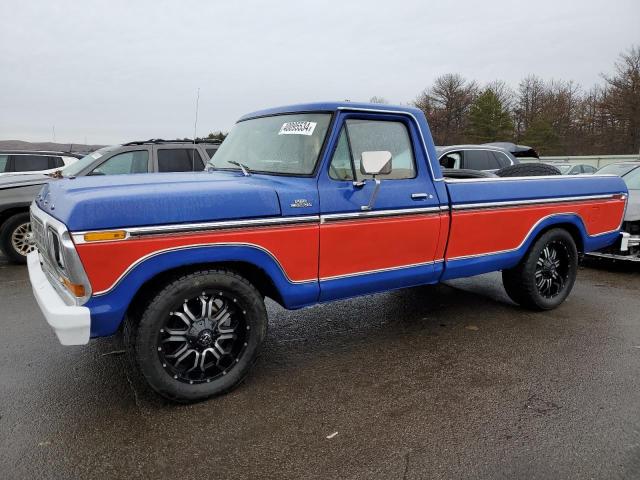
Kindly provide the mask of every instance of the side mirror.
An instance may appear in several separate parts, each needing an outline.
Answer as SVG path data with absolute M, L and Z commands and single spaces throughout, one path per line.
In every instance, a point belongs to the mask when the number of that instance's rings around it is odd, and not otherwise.
M 366 151 L 362 153 L 361 158 L 360 169 L 361 173 L 368 175 L 387 175 L 391 173 L 392 169 L 392 154 L 388 151 Z

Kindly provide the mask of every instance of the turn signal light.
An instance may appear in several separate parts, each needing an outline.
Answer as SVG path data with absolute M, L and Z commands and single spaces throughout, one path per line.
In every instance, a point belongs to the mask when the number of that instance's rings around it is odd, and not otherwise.
M 79 298 L 84 297 L 86 292 L 84 286 L 80 284 L 77 284 L 73 283 L 66 278 L 62 277 L 61 279 L 66 288 L 75 296 Z
M 126 231 L 122 230 L 115 231 L 90 232 L 84 234 L 84 241 L 86 242 L 105 241 L 122 240 L 126 238 Z

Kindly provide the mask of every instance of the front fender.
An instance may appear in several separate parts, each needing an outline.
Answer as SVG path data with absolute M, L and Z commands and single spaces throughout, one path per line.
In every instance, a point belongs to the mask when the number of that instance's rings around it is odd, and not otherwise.
M 134 296 L 145 283 L 162 273 L 176 268 L 192 265 L 231 262 L 240 262 L 250 264 L 263 270 L 272 281 L 280 295 L 286 308 L 291 309 L 299 308 L 316 302 L 319 294 L 319 285 L 317 280 L 298 282 L 289 279 L 276 259 L 268 252 L 257 246 L 245 245 L 213 245 L 209 246 L 184 247 L 156 254 L 145 259 L 128 270 L 109 291 L 98 295 L 93 295 L 85 305 L 91 312 L 91 336 L 95 337 L 112 335 L 117 331 Z

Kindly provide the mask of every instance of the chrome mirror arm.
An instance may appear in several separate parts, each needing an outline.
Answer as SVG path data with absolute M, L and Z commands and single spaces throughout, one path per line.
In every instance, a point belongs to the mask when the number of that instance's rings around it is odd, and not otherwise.
M 380 188 L 381 181 L 374 175 L 373 180 L 375 183 L 374 191 L 373 191 L 368 204 L 369 205 L 361 206 L 361 210 L 363 211 L 367 211 L 372 210 Z

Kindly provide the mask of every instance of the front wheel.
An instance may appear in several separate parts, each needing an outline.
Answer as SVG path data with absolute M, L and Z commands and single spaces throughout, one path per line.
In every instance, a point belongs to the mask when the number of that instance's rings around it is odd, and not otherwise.
M 151 301 L 138 322 L 128 318 L 125 327 L 125 339 L 130 356 L 151 388 L 167 399 L 182 403 L 194 402 L 227 392 L 242 382 L 257 358 L 258 351 L 266 335 L 267 325 L 267 315 L 262 296 L 246 279 L 232 272 L 224 270 L 208 270 L 193 273 L 173 281 Z
M 549 310 L 557 307 L 565 300 L 571 291 L 577 275 L 578 259 L 578 253 L 574 239 L 566 230 L 557 228 L 544 233 L 533 245 L 519 264 L 515 267 L 502 272 L 503 284 L 508 295 L 515 302 L 527 308 L 538 310 Z

